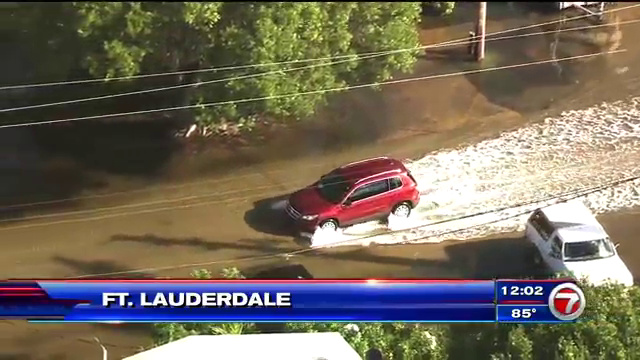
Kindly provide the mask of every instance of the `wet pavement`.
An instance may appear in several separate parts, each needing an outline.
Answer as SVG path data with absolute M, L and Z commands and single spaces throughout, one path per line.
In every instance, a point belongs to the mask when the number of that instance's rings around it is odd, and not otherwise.
M 129 126 L 109 137 L 100 126 L 86 125 L 73 137 L 54 130 L 16 131 L 9 138 L 29 137 L 18 145 L 0 141 L 2 164 L 21 164 L 3 167 L 1 203 L 12 206 L 2 211 L 0 269 L 5 277 L 73 277 L 95 275 L 124 277 L 187 276 L 193 268 L 219 269 L 235 265 L 248 272 L 277 264 L 302 263 L 316 277 L 504 277 L 528 273 L 518 255 L 524 250 L 519 233 L 490 238 L 437 244 L 345 247 L 306 252 L 289 258 L 281 255 L 307 248 L 282 232 L 272 202 L 309 183 L 336 165 L 372 156 L 389 155 L 403 159 L 420 157 L 429 152 L 476 142 L 565 111 L 640 95 L 640 44 L 632 38 L 640 29 L 640 24 L 628 24 L 612 30 L 582 31 L 489 42 L 484 67 L 501 66 L 549 58 L 552 44 L 558 40 L 558 58 L 618 48 L 627 52 L 562 63 L 561 70 L 551 64 L 387 86 L 380 91 L 357 91 L 333 96 L 331 105 L 308 124 L 280 132 L 278 137 L 264 136 L 263 144 L 242 146 L 223 143 L 213 146 L 196 146 L 185 151 L 162 127 L 144 139 L 136 138 L 142 132 Z M 36 325 L 17 322 L 0 322 L 0 345 L 13 358 L 83 358 L 100 356 L 100 349 L 91 339 L 97 334 L 115 357 L 130 354 L 149 341 L 144 326 Z M 635 212 L 629 211 L 600 217 L 613 238 L 621 244 L 621 255 L 636 276 L 640 275 L 640 249 L 635 238 L 640 230 Z M 478 66 L 466 60 L 465 46 L 428 51 L 411 76 L 423 76 L 467 70 Z M 550 17 L 502 7 L 496 8 L 488 24 L 489 32 L 546 21 Z M 423 45 L 465 37 L 472 24 L 461 14 L 446 27 L 431 23 L 422 33 Z M 622 11 L 608 21 L 621 22 L 640 18 L 640 10 Z M 17 207 L 18 203 L 43 202 L 47 204 Z M 569 26 L 586 26 L 589 22 L 580 22 Z

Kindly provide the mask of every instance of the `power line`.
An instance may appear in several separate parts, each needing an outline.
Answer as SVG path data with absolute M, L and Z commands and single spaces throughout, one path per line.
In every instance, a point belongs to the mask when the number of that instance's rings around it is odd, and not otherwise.
M 19 218 L 20 221 L 25 221 L 70 216 L 106 212 L 116 210 L 132 208 L 137 208 L 155 205 L 189 201 L 216 196 L 235 194 L 258 190 L 266 190 L 274 188 L 277 185 L 266 185 L 249 188 L 251 189 L 241 189 L 192 195 L 176 198 L 151 201 L 89 209 L 28 216 Z M 150 189 L 142 189 L 104 194 L 99 194 L 67 199 L 12 205 L 0 208 L 0 210 L 6 210 L 18 208 L 25 208 L 44 204 L 61 203 L 80 199 L 97 198 L 130 193 L 162 189 L 173 189 L 191 185 L 212 182 L 216 182 L 211 180 L 164 187 L 158 187 Z M 210 205 L 220 203 L 235 203 L 252 198 L 248 196 L 235 197 L 202 202 L 186 205 L 187 207 L 205 205 Z M 99 215 L 97 218 L 93 218 L 66 220 L 62 223 L 96 220 L 104 219 Z M 21 225 L 17 228 L 36 226 L 44 226 L 58 224 L 58 222 L 49 222 L 39 224 Z M 143 210 L 142 213 L 170 210 L 171 208 L 164 208 Z M 139 212 L 128 212 L 130 213 L 114 214 L 107 215 L 107 218 L 114 216 L 135 215 Z M 578 164 L 571 166 L 563 167 L 564 170 L 581 167 L 583 165 Z M 342 180 L 328 183 L 324 185 L 331 185 L 349 182 Z M 0 219 L 0 223 L 16 221 L 8 217 L 7 219 Z M 286 182 L 278 185 L 289 186 L 299 182 Z M 3 227 L 0 231 L 14 229 L 17 227 Z M 557 167 L 556 169 L 547 170 L 550 172 L 557 171 Z M 312 185 L 305 188 L 312 188 L 315 186 Z M 232 177 L 233 180 L 238 177 Z
M 596 53 L 566 58 L 562 58 L 529 63 L 511 65 L 507 66 L 466 71 L 415 78 L 402 79 L 389 81 L 379 84 L 381 85 L 413 81 L 467 74 L 481 72 L 492 71 L 539 64 L 553 62 L 558 62 L 578 58 L 600 55 L 604 53 Z M 120 195 L 128 193 L 131 193 L 147 191 L 153 189 L 137 189 L 139 190 L 134 190 L 104 194 L 99 194 L 73 198 L 69 199 L 64 199 L 12 205 L 5 207 L 5 209 L 17 208 L 21 208 L 33 206 L 65 202 L 84 199 L 97 198 Z M 173 199 L 169 200 L 164 200 L 161 202 L 175 202 L 187 200 L 188 199 Z M 165 187 L 168 188 L 177 188 L 190 185 L 190 184 Z M 363 85 L 359 85 L 349 88 L 354 88 L 372 86 L 368 84 Z M 1 126 L 0 128 L 7 127 L 14 127 L 18 124 Z M 192 184 L 207 183 L 211 181 L 204 181 L 200 182 L 195 182 Z M 36 216 L 33 218 L 46 217 L 50 217 L 47 215 L 40 216 Z M 615 53 L 624 51 L 626 50 L 617 50 L 610 53 Z M 88 211 L 101 211 L 98 209 L 94 209 L 92 210 L 85 210 Z M 205 196 L 214 196 L 212 195 L 202 195 Z M 325 92 L 330 90 L 321 90 Z M 193 197 L 187 197 L 191 199 Z M 128 205 L 122 205 L 126 207 Z M 140 206 L 144 205 L 136 205 Z
M 378 234 L 374 234 L 368 235 L 354 239 L 345 240 L 344 243 L 353 242 L 382 235 L 386 235 L 421 229 L 427 227 L 466 219 L 505 211 L 521 207 L 547 202 L 568 196 L 570 198 L 558 202 L 564 202 L 579 198 L 627 183 L 639 180 L 640 176 L 633 176 L 610 182 L 606 184 L 590 187 L 586 189 L 572 191 L 558 195 L 554 195 L 541 199 L 534 200 L 506 206 L 477 213 L 462 216 L 452 219 L 448 219 L 436 222 L 398 230 L 394 230 Z M 441 235 L 430 235 L 407 241 L 408 243 L 430 237 L 436 237 Z M 522 213 L 515 216 L 510 216 L 504 219 L 505 220 L 524 215 Z M 487 223 L 489 224 L 504 220 L 499 220 Z M 527 214 L 531 212 L 529 210 L 523 213 Z M 481 224 L 477 226 L 488 225 L 486 224 Z M 453 232 L 458 232 L 463 230 L 457 230 Z M 549 205 L 542 207 L 548 207 Z M 340 242 L 336 244 L 342 244 Z
M 10 108 L 0 109 L 0 113 L 12 112 L 17 111 L 81 103 L 99 100 L 103 100 L 134 95 L 146 94 L 192 87 L 197 87 L 210 84 L 255 78 L 272 75 L 282 75 L 286 73 L 356 61 L 366 60 L 378 57 L 391 55 L 395 53 L 409 51 L 404 49 L 385 52 L 380 52 L 376 54 L 352 58 L 346 60 L 334 61 L 327 63 L 315 64 L 302 67 L 276 70 L 252 74 L 228 77 L 217 79 L 149 89 L 84 98 L 54 102 Z M 485 40 L 485 42 L 496 41 L 534 36 L 542 35 L 550 33 L 557 33 L 606 27 L 627 25 L 640 22 L 640 19 L 635 19 L 612 24 L 599 24 L 563 29 L 542 31 L 532 33 L 490 38 Z M 424 45 L 411 50 L 421 50 L 445 47 L 478 42 L 481 40 L 453 40 L 445 42 L 429 45 Z M 491 36 L 498 33 L 486 35 Z
M 468 218 L 475 217 L 530 205 L 556 200 L 559 201 L 540 207 L 542 208 L 584 197 L 588 195 L 612 188 L 640 179 L 639 175 L 610 182 L 610 183 L 589 188 L 581 190 L 576 190 L 539 200 L 516 204 L 510 206 L 468 215 L 427 224 L 411 229 L 406 229 L 364 236 L 356 239 L 351 239 L 331 244 L 332 246 L 354 242 L 364 239 L 390 234 L 435 226 Z M 318 251 L 323 249 L 323 247 L 318 247 L 314 248 L 308 248 L 287 252 L 283 252 L 232 259 L 227 259 L 198 263 L 176 265 L 157 267 L 153 267 L 131 270 L 82 275 L 78 276 L 64 277 L 68 279 L 79 278 L 114 276 L 136 273 L 145 273 L 207 266 L 233 263 L 250 262 L 300 255 L 305 253 Z M 531 209 L 497 219 L 461 228 L 448 230 L 410 240 L 401 244 L 406 244 L 433 237 L 437 237 L 472 229 L 523 216 L 531 213 Z
M 66 202 L 88 199 L 109 197 L 133 193 L 144 192 L 150 191 L 156 189 L 173 189 L 206 183 L 216 183 L 222 180 L 203 180 L 205 181 L 200 181 L 168 186 L 161 186 L 109 193 L 105 194 L 98 194 L 62 199 L 51 200 L 5 206 L 4 209 L 21 208 Z M 540 35 L 548 33 L 550 31 L 541 31 L 543 32 L 532 33 L 501 37 L 487 40 L 500 40 Z M 561 29 L 553 32 L 571 31 L 580 30 L 588 28 L 607 26 L 613 26 L 613 24 L 601 24 L 599 25 L 591 25 L 567 29 Z M 640 18 L 635 20 L 625 21 L 617 24 L 622 25 L 639 22 Z M 504 30 L 506 31 L 514 31 L 517 29 Z M 438 44 L 433 46 L 439 46 Z M 446 44 L 446 42 L 441 44 Z M 448 42 L 452 43 L 453 41 Z
M 178 189 L 186 187 L 204 184 L 213 184 L 236 180 L 239 178 L 260 175 L 259 173 L 251 173 L 251 174 L 232 176 L 222 179 L 212 179 L 182 183 L 173 185 L 164 185 L 148 187 L 130 190 L 119 191 L 101 194 L 96 194 L 59 199 L 41 201 L 8 205 L 0 208 L 0 210 L 34 207 L 35 206 L 47 205 L 84 200 L 109 197 L 154 191 L 155 190 L 163 190 Z M 317 167 L 321 164 L 312 164 L 304 167 L 307 168 Z M 243 191 L 252 190 L 250 189 L 243 189 Z
M 60 217 L 78 215 L 115 210 L 139 207 L 178 202 L 183 202 L 191 200 L 195 200 L 203 198 L 226 195 L 264 189 L 270 189 L 274 187 L 273 185 L 265 185 L 239 190 L 219 191 L 170 199 L 166 199 L 137 203 L 120 205 L 91 209 L 81 210 L 29 216 L 20 218 L 21 221 L 26 221 L 33 220 L 56 217 Z M 2 210 L 28 207 L 41 204 L 51 204 L 53 201 L 48 202 L 12 205 L 0 209 Z M 323 183 L 323 187 L 345 183 L 349 183 L 351 181 L 345 180 Z M 222 199 L 218 202 L 230 202 L 247 199 L 245 197 L 235 197 L 237 198 Z M 0 219 L 0 223 L 16 221 L 10 218 L 8 219 Z M 353 174 L 366 173 L 371 170 L 354 171 Z M 313 188 L 318 187 L 317 185 L 310 185 L 305 188 Z M 286 186 L 292 183 L 285 183 Z M 94 197 L 100 197 L 99 195 Z
M 315 64 L 297 68 L 281 69 L 253 74 L 244 75 L 191 83 L 157 88 L 113 94 L 78 99 L 55 102 L 11 108 L 0 109 L 0 113 L 11 112 L 15 111 L 48 107 L 80 103 L 85 102 L 108 99 L 127 96 L 145 94 L 184 88 L 195 87 L 217 83 L 234 81 L 267 76 L 270 75 L 281 75 L 285 73 L 339 64 L 349 62 L 356 60 L 364 60 L 383 55 L 370 55 L 372 56 L 330 62 L 328 63 Z
M 424 47 L 415 47 L 402 49 L 341 55 L 327 57 L 303 59 L 266 63 L 239 65 L 233 65 L 200 69 L 156 73 L 117 77 L 105 79 L 89 79 L 53 82 L 4 86 L 0 87 L 0 91 L 8 90 L 57 86 L 93 83 L 148 78 L 175 75 L 182 75 L 198 73 L 235 70 L 240 70 L 252 68 L 294 64 L 318 61 L 323 61 L 374 55 L 386 54 L 390 52 L 400 52 L 418 50 Z M 564 22 L 586 18 L 593 15 L 588 14 L 524 26 L 513 29 L 509 29 L 486 35 L 488 36 L 495 35 L 522 30 Z M 637 4 L 603 11 L 602 14 L 616 12 L 633 8 L 640 6 L 640 4 Z M 468 39 L 464 38 L 455 41 L 465 41 Z
M 604 52 L 581 55 L 510 65 L 488 68 L 433 75 L 378 82 L 310 91 L 294 93 L 233 100 L 192 105 L 179 106 L 160 109 L 155 109 L 88 116 L 64 119 L 0 125 L 0 129 L 31 126 L 98 119 L 112 117 L 116 117 L 173 111 L 197 108 L 203 108 L 226 105 L 245 103 L 259 101 L 320 94 L 371 87 L 404 83 L 448 77 L 481 73 L 499 70 L 503 70 L 550 63 L 557 63 L 563 61 L 573 60 L 609 54 L 615 54 L 627 51 L 626 50 L 615 50 Z

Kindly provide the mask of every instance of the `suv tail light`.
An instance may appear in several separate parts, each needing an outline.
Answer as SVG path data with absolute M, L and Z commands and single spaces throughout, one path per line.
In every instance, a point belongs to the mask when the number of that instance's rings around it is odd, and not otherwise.
M 408 177 L 413 181 L 414 185 L 417 185 L 417 181 L 416 180 L 410 172 L 407 172 Z

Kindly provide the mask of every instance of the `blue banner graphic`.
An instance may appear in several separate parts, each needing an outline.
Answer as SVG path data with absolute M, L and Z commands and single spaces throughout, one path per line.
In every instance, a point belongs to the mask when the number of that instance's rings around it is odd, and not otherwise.
M 88 280 L 47 280 L 43 281 L 12 281 L 0 282 L 0 318 L 26 319 L 36 321 L 95 322 L 293 322 L 297 321 L 340 322 L 526 322 L 552 321 L 557 319 L 548 307 L 551 290 L 564 281 L 537 282 L 533 281 L 498 281 L 394 280 Z
M 504 323 L 562 323 L 563 321 L 556 318 L 551 312 L 547 305 L 497 305 L 497 321 Z
M 496 282 L 496 300 L 497 304 L 520 304 L 524 303 L 535 304 L 547 304 L 549 296 L 554 288 L 561 283 L 572 282 L 574 280 L 561 279 L 553 280 L 500 280 Z

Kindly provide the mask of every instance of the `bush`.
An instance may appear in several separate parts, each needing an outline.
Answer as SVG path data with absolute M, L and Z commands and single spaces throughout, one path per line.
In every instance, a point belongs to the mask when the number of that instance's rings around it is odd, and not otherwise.
M 582 284 L 582 288 L 588 301 L 583 321 L 565 324 L 464 324 L 438 325 L 393 323 L 363 323 L 355 324 L 333 323 L 291 323 L 284 325 L 287 332 L 339 332 L 363 358 L 370 349 L 378 349 L 388 359 L 451 359 L 524 360 L 543 359 L 547 360 L 628 359 L 640 359 L 640 291 L 638 287 L 626 288 L 620 285 L 591 286 Z M 156 324 L 154 335 L 155 345 L 163 344 L 189 335 L 204 334 L 239 334 L 260 332 L 255 324 L 190 324 Z M 244 278 L 236 267 L 223 270 L 223 276 L 229 278 Z M 204 269 L 193 273 L 197 278 L 210 278 L 211 274 Z

